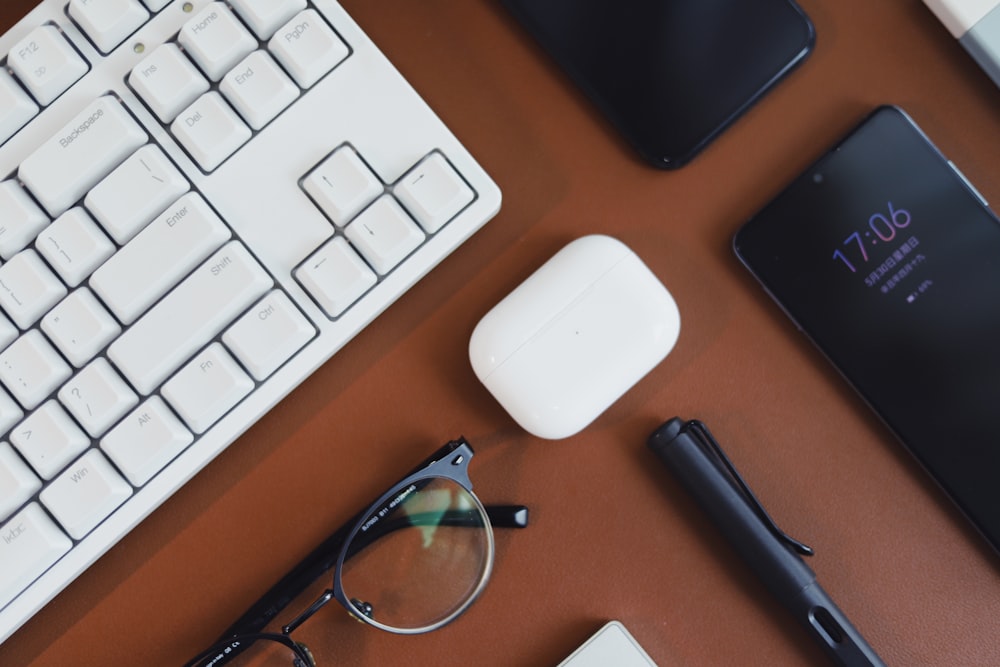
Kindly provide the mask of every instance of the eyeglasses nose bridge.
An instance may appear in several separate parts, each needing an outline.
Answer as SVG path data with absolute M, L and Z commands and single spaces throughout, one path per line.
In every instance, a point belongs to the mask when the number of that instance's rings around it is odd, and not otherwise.
M 296 629 L 329 602 L 334 596 L 334 591 L 331 589 L 327 589 L 307 609 L 296 617 L 286 625 L 282 627 L 282 633 L 287 636 Z

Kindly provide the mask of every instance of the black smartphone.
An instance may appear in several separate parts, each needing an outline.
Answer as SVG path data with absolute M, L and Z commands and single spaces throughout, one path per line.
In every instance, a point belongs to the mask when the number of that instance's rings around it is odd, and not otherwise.
M 734 252 L 799 327 L 806 333 L 951 497 L 996 550 L 1000 551 L 1000 418 L 1000 222 L 975 189 L 902 110 L 881 106 L 735 233 Z
M 810 53 L 814 42 L 814 27 L 799 7 L 790 0 L 500 0 L 515 17 L 588 96 L 642 157 L 659 168 L 681 167 Z

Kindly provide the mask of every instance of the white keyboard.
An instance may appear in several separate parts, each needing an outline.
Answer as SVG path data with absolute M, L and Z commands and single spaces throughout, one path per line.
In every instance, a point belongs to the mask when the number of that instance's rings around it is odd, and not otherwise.
M 148 514 L 498 211 L 501 197 L 496 185 L 338 4 L 331 0 L 45 0 L 0 39 L 0 322 L 0 641 L 5 639 Z

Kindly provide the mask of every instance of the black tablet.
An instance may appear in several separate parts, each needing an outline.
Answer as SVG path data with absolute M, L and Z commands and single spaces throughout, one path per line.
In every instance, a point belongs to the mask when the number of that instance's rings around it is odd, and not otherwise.
M 808 18 L 792 0 L 500 0 L 645 159 L 660 168 L 681 167 L 788 72 L 808 56 L 814 41 L 814 30 Z
M 902 110 L 882 106 L 739 230 L 733 242 L 737 255 L 787 313 L 834 364 L 994 546 L 1000 551 L 1000 234 L 1000 223 L 982 198 Z

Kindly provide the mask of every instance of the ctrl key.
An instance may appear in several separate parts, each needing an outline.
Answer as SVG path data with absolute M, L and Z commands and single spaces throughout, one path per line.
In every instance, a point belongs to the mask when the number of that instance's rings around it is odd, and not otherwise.
M 72 547 L 71 541 L 46 514 L 38 503 L 32 502 L 0 528 L 0 608 L 6 605 L 34 580 L 43 573 Z

